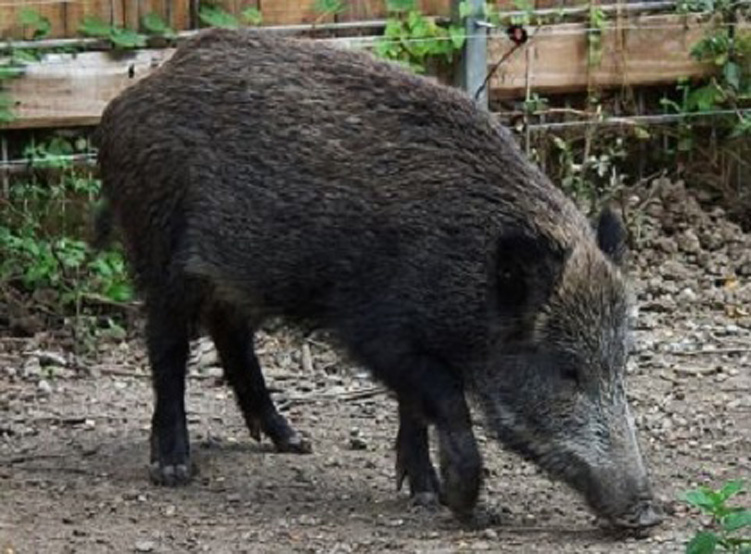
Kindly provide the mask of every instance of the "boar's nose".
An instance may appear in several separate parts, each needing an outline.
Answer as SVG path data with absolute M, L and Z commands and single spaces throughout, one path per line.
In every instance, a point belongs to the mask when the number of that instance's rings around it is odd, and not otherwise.
M 639 504 L 627 517 L 619 517 L 611 519 L 611 524 L 615 527 L 623 529 L 645 529 L 659 525 L 664 519 L 661 509 L 655 505 L 653 501 L 647 501 Z
M 649 502 L 641 511 L 636 522 L 636 526 L 640 528 L 647 528 L 657 526 L 662 522 L 664 518 L 660 510 L 653 504 Z

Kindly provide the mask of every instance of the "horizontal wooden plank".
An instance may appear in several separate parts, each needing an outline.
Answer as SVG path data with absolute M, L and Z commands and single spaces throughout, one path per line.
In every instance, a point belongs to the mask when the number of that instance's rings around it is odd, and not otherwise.
M 504 98 L 524 96 L 529 78 L 530 90 L 543 94 L 586 90 L 589 84 L 602 87 L 635 86 L 673 83 L 679 78 L 705 75 L 710 68 L 691 59 L 689 49 L 703 36 L 704 27 L 694 20 L 676 16 L 651 16 L 632 21 L 619 34 L 614 30 L 607 30 L 602 37 L 602 59 L 598 67 L 590 71 L 587 64 L 587 43 L 583 25 L 570 24 L 558 25 L 539 31 L 529 43 L 514 54 L 490 81 L 491 95 Z M 4 128 L 57 127 L 95 124 L 107 103 L 125 88 L 148 74 L 171 56 L 173 50 L 146 50 L 116 55 L 100 52 L 86 52 L 75 55 L 56 54 L 47 56 L 42 62 L 28 66 L 24 77 L 8 81 L 8 91 L 15 102 L 17 119 Z M 373 44 L 374 36 L 347 39 L 332 39 L 326 41 L 346 47 L 362 48 Z M 506 38 L 493 38 L 490 42 L 490 63 L 504 54 L 511 45 Z
M 524 95 L 527 88 L 538 93 L 558 93 L 586 90 L 590 84 L 597 87 L 644 86 L 675 83 L 680 77 L 701 77 L 714 69 L 711 65 L 699 63 L 691 57 L 690 50 L 704 35 L 708 24 L 700 21 L 698 17 L 674 15 L 640 16 L 624 20 L 620 29 L 611 23 L 601 36 L 600 63 L 591 68 L 588 62 L 587 24 L 562 24 L 529 31 L 533 38 L 509 58 L 492 78 L 490 84 L 491 93 L 498 97 L 516 97 Z M 495 35 L 489 42 L 489 63 L 501 59 L 513 45 L 508 38 Z M 744 28 L 751 30 L 747 23 Z
M 62 54 L 49 54 L 42 62 L 27 66 L 24 76 L 10 81 L 7 88 L 15 103 L 14 112 L 16 119 L 3 127 L 8 128 L 58 127 L 96 124 L 107 103 L 126 87 L 147 75 L 172 55 L 173 50 L 142 50 L 114 57 L 110 54 L 101 52 L 87 52 L 76 55 Z
M 0 129 L 60 127 L 95 125 L 108 102 L 126 88 L 146 76 L 172 56 L 174 49 L 165 49 L 146 49 L 115 54 L 108 52 L 85 52 L 77 54 L 50 54 L 38 63 L 28 65 L 23 76 L 7 82 L 7 92 L 13 100 L 15 120 L 4 125 L 0 125 Z M 373 44 L 374 37 L 354 37 L 322 40 L 344 48 L 366 48 Z

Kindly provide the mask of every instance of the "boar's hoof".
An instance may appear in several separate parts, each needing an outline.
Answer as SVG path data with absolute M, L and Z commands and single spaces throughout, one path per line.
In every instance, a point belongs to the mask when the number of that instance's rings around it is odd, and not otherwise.
M 150 467 L 150 476 L 153 483 L 159 485 L 173 487 L 187 484 L 191 478 L 190 464 L 185 464 L 163 465 L 158 462 L 153 462 Z
M 285 453 L 308 454 L 312 453 L 312 446 L 310 442 L 294 432 L 293 434 L 278 440 L 274 441 L 276 450 L 281 453 Z
M 500 514 L 486 506 L 482 505 L 478 505 L 472 510 L 463 514 L 457 514 L 457 518 L 461 525 L 468 530 L 481 530 L 492 526 L 496 526 L 502 524 L 502 518 Z
M 440 505 L 439 493 L 425 491 L 423 492 L 417 492 L 411 495 L 410 501 L 413 506 L 425 509 L 429 511 L 437 511 Z
M 246 420 L 252 438 L 260 442 L 262 432 L 268 436 L 274 444 L 276 451 L 282 453 L 308 454 L 312 452 L 312 445 L 295 431 L 281 414 L 272 409 L 265 413 L 259 416 L 248 416 Z

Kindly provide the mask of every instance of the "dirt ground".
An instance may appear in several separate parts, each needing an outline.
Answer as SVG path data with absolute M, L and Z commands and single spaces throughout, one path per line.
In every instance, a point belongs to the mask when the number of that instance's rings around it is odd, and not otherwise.
M 191 436 L 200 474 L 190 486 L 176 490 L 152 487 L 147 478 L 147 440 L 152 398 L 141 340 L 100 340 L 98 354 L 83 364 L 57 330 L 18 339 L 6 328 L 0 336 L 0 553 L 95 552 L 453 552 L 461 551 L 647 553 L 680 553 L 700 518 L 676 500 L 678 493 L 699 483 L 717 485 L 729 478 L 751 478 L 751 288 L 751 238 L 726 220 L 721 210 L 703 211 L 681 186 L 658 181 L 640 198 L 630 198 L 630 219 L 636 242 L 632 273 L 640 308 L 636 326 L 637 349 L 629 365 L 629 392 L 656 489 L 671 515 L 646 539 L 614 539 L 601 532 L 580 499 L 561 484 L 551 482 L 533 467 L 480 436 L 487 476 L 483 500 L 502 515 L 500 524 L 474 532 L 460 528 L 445 509 L 434 514 L 411 506 L 405 491 L 395 492 L 393 443 L 396 433 L 396 404 L 358 368 L 353 366 L 317 334 L 308 337 L 285 328 L 259 337 L 258 345 L 268 382 L 285 414 L 313 443 L 314 454 L 304 456 L 272 453 L 268 441 L 257 444 L 248 435 L 228 389 L 223 385 L 210 342 L 199 341 L 192 359 L 188 406 Z

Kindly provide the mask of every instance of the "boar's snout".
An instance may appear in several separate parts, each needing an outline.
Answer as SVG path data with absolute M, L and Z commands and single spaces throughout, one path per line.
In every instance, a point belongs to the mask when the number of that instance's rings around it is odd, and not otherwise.
M 637 530 L 650 528 L 659 525 L 664 519 L 661 508 L 649 492 L 643 492 L 624 507 L 615 508 L 612 498 L 589 498 L 590 502 L 595 510 L 605 518 L 611 527 L 625 530 L 632 529 Z

